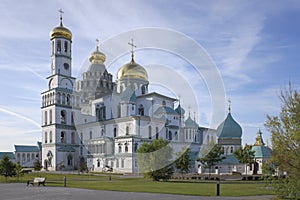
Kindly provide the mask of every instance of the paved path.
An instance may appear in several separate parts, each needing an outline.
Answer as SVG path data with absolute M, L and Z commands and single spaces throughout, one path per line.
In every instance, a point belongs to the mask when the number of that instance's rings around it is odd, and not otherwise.
M 78 189 L 74 188 L 54 187 L 48 187 L 28 186 L 28 187 L 24 184 L 0 184 L 0 199 L 3 200 L 70 200 L 68 199 L 75 200 L 133 200 L 204 200 L 208 199 L 215 200 L 219 200 L 223 199 L 227 200 L 231 199 L 248 200 L 268 200 L 273 199 L 273 196 L 269 196 L 237 197 L 204 197 L 194 196 L 174 195 L 164 194 L 144 193 L 122 192 L 106 191 L 96 190 Z

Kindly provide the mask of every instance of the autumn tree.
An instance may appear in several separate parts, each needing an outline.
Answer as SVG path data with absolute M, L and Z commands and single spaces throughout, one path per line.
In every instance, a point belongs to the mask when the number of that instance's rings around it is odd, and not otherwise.
M 176 154 L 178 158 L 175 162 L 175 166 L 181 173 L 183 176 L 183 173 L 188 173 L 189 171 L 189 164 L 191 160 L 190 157 L 190 149 L 185 147 L 184 145 L 182 148 L 182 151 L 177 153 L 178 154 Z
M 272 153 L 271 162 L 276 166 L 279 171 L 287 173 L 287 179 L 281 179 L 277 182 L 278 190 L 276 190 L 280 196 L 295 199 L 300 198 L 300 178 L 299 180 L 300 174 L 300 94 L 298 90 L 294 90 L 290 84 L 288 89 L 283 90 L 280 95 L 281 105 L 281 110 L 279 116 L 267 116 L 267 120 L 265 123 L 266 128 L 272 135 Z M 274 185 L 275 189 L 277 187 Z
M 239 147 L 236 151 L 233 152 L 233 155 L 237 158 L 239 162 L 246 165 L 246 176 L 247 174 L 247 165 L 253 163 L 254 161 L 255 153 L 256 152 L 252 150 L 252 146 L 247 144 L 243 147 Z
M 156 181 L 163 180 L 167 181 L 166 180 L 170 179 L 173 173 L 172 160 L 171 162 L 172 156 L 172 149 L 169 145 L 169 142 L 162 139 L 156 139 L 149 143 L 145 142 L 141 144 L 137 151 L 138 155 L 137 156 L 138 165 L 142 173 L 147 177 L 149 177 Z

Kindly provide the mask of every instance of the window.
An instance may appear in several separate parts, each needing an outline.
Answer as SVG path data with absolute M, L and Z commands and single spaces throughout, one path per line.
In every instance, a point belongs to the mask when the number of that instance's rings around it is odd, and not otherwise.
M 159 137 L 159 130 L 157 126 L 156 128 L 156 139 L 160 138 Z
M 62 97 L 62 104 L 65 104 L 66 98 L 66 96 L 63 92 Z
M 66 98 L 67 104 L 68 105 L 70 105 L 70 95 L 68 94 Z
M 61 143 L 65 143 L 65 133 L 63 132 L 61 132 L 61 136 L 60 139 Z
M 152 128 L 153 127 L 149 126 L 148 131 L 148 138 L 151 139 L 152 139 Z
M 69 154 L 67 158 L 68 162 L 68 166 L 72 166 L 72 164 L 73 158 L 71 154 Z
M 119 159 L 116 159 L 116 168 L 119 168 Z
M 173 139 L 172 135 L 172 132 L 170 130 L 169 133 L 169 140 L 172 140 Z
M 145 94 L 145 89 L 146 91 L 145 86 L 144 84 L 141 89 L 142 90 L 142 94 Z
M 71 114 L 71 122 L 73 126 L 74 124 L 75 113 L 73 111 Z
M 128 151 L 128 143 L 125 143 L 125 153 L 129 152 Z
M 116 126 L 113 130 L 113 136 L 116 137 L 117 137 L 117 130 Z
M 124 168 L 124 159 L 121 159 L 121 168 Z
M 102 127 L 101 132 L 101 136 L 104 136 L 104 129 Z
M 175 135 L 175 140 L 178 140 L 178 134 L 176 130 Z
M 47 111 L 45 111 L 44 114 L 44 121 L 45 125 L 47 125 L 48 117 Z
M 97 167 L 100 167 L 100 161 L 98 159 L 97 163 Z
M 143 116 L 144 114 L 144 109 L 143 105 L 140 105 L 138 109 L 138 114 Z
M 81 145 L 83 142 L 83 133 L 81 131 L 80 135 Z
M 122 151 L 122 144 L 120 142 L 118 145 L 118 153 L 121 153 Z
M 61 41 L 59 39 L 57 42 L 57 53 L 61 53 Z
M 52 131 L 50 131 L 49 138 L 49 143 L 52 143 L 52 139 L 53 135 L 52 137 Z
M 68 44 L 66 40 L 64 43 L 64 52 L 67 52 L 68 50 Z
M 64 110 L 61 111 L 61 117 L 60 115 L 61 120 L 61 124 L 66 124 L 66 111 Z
M 93 137 L 92 131 L 90 131 L 89 135 L 89 139 L 92 139 Z
M 129 128 L 130 127 L 126 126 L 126 135 L 129 135 Z
M 48 141 L 48 135 L 46 131 L 45 133 L 45 143 L 49 142 Z
M 75 133 L 73 131 L 71 134 L 71 143 L 74 144 L 75 144 Z
M 138 148 L 138 143 L 135 143 L 134 148 L 134 152 L 137 152 Z
M 230 149 L 230 153 L 233 153 L 233 147 L 231 145 Z
M 52 56 L 54 53 L 54 41 L 52 41 Z
M 52 124 L 52 110 L 50 110 L 49 113 L 49 124 Z

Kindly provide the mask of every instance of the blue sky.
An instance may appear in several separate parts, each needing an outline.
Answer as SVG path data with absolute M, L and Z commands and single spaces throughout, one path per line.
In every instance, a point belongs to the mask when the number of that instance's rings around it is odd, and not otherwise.
M 14 151 L 13 144 L 34 144 L 41 139 L 41 131 L 39 125 L 41 121 L 41 100 L 40 93 L 45 90 L 47 86 L 46 77 L 50 75 L 50 48 L 49 33 L 59 22 L 59 8 L 64 10 L 64 25 L 73 32 L 73 74 L 76 78 L 88 56 L 95 49 L 95 39 L 98 38 L 104 43 L 120 34 L 131 30 L 152 27 L 176 31 L 185 35 L 198 43 L 214 62 L 221 76 L 224 86 L 226 99 L 230 97 L 232 104 L 232 115 L 241 125 L 243 129 L 243 143 L 254 143 L 254 138 L 259 128 L 263 131 L 265 140 L 270 140 L 270 135 L 264 128 L 263 124 L 266 119 L 266 115 L 278 115 L 280 108 L 278 97 L 280 90 L 285 88 L 290 81 L 297 89 L 300 85 L 299 53 L 300 47 L 300 5 L 299 1 L 267 1 L 181 1 L 177 0 L 129 1 L 89 1 L 32 1 L 2 0 L 0 10 L 0 90 L 1 94 L 0 103 L 0 151 Z M 200 78 L 198 82 L 189 63 L 185 60 L 164 51 L 141 49 L 137 48 L 136 60 L 151 71 L 151 65 L 157 65 L 173 69 L 194 89 L 196 98 L 200 102 L 197 106 L 181 93 L 181 103 L 187 109 L 190 104 L 192 113 L 196 109 L 196 118 L 200 125 L 209 126 L 212 105 L 210 93 L 204 80 Z M 129 51 L 108 65 L 108 70 L 115 76 L 117 69 L 129 60 Z M 162 84 L 158 78 L 165 79 L 164 75 L 157 75 L 155 81 L 156 85 Z M 174 82 L 173 87 L 179 89 L 182 85 Z M 226 108 L 220 111 L 223 119 L 226 113 Z M 143 41 L 136 40 L 137 46 L 142 46 Z M 124 41 L 125 49 L 128 41 Z M 120 43 L 116 48 L 123 47 Z M 149 76 L 150 81 L 154 79 Z

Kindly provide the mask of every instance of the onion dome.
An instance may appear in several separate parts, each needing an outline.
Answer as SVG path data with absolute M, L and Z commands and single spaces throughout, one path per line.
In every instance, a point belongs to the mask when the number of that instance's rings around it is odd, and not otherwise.
M 272 152 L 270 148 L 266 146 L 265 145 L 263 141 L 262 134 L 263 133 L 259 130 L 257 134 L 256 140 L 253 146 L 252 145 L 252 149 L 255 153 L 254 154 L 255 158 L 270 158 Z
M 166 106 L 166 103 L 164 99 L 162 102 L 162 106 L 157 109 L 154 113 L 156 115 L 164 115 L 162 116 L 167 115 L 178 115 L 178 114 L 173 108 Z
M 184 116 L 185 112 L 185 110 L 181 107 L 180 103 L 177 108 L 175 110 L 180 116 Z
M 136 63 L 135 64 L 134 58 L 134 54 L 133 47 L 137 47 L 133 45 L 133 41 L 132 43 L 127 43 L 132 46 L 131 55 L 131 61 L 128 63 L 124 65 L 120 68 L 119 69 L 117 73 L 117 79 L 127 78 L 131 79 L 132 78 L 142 79 L 148 81 L 148 75 L 146 70 L 140 65 Z
M 96 51 L 95 51 L 90 55 L 89 60 L 92 64 L 103 64 L 105 62 L 106 58 L 105 54 L 99 51 L 99 46 L 97 43 L 96 49 Z M 96 41 L 99 42 L 98 38 Z
M 59 26 L 52 29 L 50 33 L 50 39 L 52 39 L 56 37 L 61 37 L 71 40 L 72 38 L 72 34 L 70 30 L 63 26 L 62 19 L 62 14 L 60 17 L 60 24 Z
M 229 112 L 225 120 L 218 126 L 217 131 L 217 136 L 220 138 L 241 138 L 242 133 L 242 129 L 240 125 L 235 121 L 231 115 L 231 113 Z

